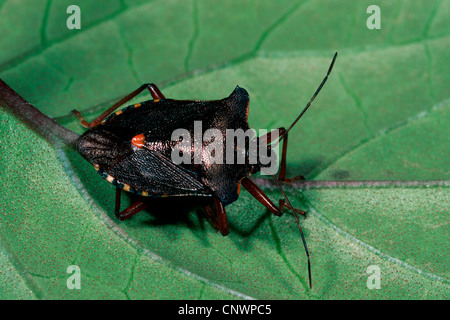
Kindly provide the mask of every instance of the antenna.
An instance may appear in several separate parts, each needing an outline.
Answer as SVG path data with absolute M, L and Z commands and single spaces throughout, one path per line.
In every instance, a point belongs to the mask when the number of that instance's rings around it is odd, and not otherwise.
M 304 114 L 310 106 L 324 85 L 328 78 L 331 72 L 337 57 L 337 53 L 336 51 L 333 58 L 329 68 L 327 74 L 322 81 L 316 90 L 314 94 L 310 100 L 302 111 L 295 120 L 289 127 L 279 138 L 278 142 L 285 138 L 285 137 L 288 133 L 294 126 Z

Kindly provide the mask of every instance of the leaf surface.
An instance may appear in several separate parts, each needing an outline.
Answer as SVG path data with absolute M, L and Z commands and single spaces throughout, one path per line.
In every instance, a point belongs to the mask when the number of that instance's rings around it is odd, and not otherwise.
M 307 218 L 301 221 L 312 257 L 313 289 L 309 291 L 305 256 L 295 221 L 289 212 L 281 217 L 272 216 L 244 190 L 238 201 L 227 207 L 231 234 L 225 238 L 214 231 L 203 213 L 172 199 L 155 203 L 150 209 L 120 224 L 114 217 L 114 188 L 73 150 L 55 141 L 46 141 L 2 106 L 0 113 L 0 179 L 1 183 L 0 240 L 0 299 L 250 299 L 448 299 L 450 290 L 448 242 L 450 153 L 449 115 L 450 7 L 447 1 L 380 1 L 382 29 L 370 31 L 366 26 L 368 1 L 262 1 L 254 2 L 224 1 L 219 4 L 208 1 L 78 1 L 82 14 L 82 30 L 67 30 L 66 25 L 68 1 L 0 1 L 0 77 L 44 113 L 55 118 L 66 127 L 79 133 L 84 131 L 70 111 L 76 107 L 88 120 L 144 82 L 156 82 L 167 97 L 178 99 L 218 99 L 228 96 L 236 85 L 246 88 L 251 96 L 249 122 L 252 128 L 270 129 L 289 126 L 312 95 L 325 74 L 335 50 L 340 53 L 330 78 L 310 109 L 289 135 L 288 176 L 302 174 L 309 180 L 368 181 L 363 188 L 323 188 L 303 190 L 285 187 L 293 206 L 308 210 Z M 67 288 L 68 266 L 77 264 L 81 271 L 81 290 Z M 379 267 L 381 289 L 368 289 L 369 266 Z M 266 185 L 264 189 L 273 200 L 281 198 L 279 191 Z M 397 180 L 396 186 L 384 187 L 370 181 Z M 132 202 L 128 194 L 121 195 L 123 208 Z M 150 98 L 146 94 L 130 103 Z

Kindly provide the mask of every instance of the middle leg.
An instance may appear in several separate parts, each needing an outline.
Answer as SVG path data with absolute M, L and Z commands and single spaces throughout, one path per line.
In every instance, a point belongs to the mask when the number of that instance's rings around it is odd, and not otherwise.
M 244 178 L 241 182 L 242 184 L 251 195 L 268 209 L 272 213 L 278 216 L 282 215 L 285 205 L 285 200 L 280 198 L 279 202 L 279 206 L 277 207 L 261 189 L 252 181 L 248 178 Z M 295 208 L 293 208 L 295 212 L 303 215 L 307 214 L 303 211 Z
M 210 205 L 206 205 L 204 208 L 206 212 L 208 217 L 215 228 L 219 230 L 223 236 L 225 236 L 229 234 L 229 230 L 227 218 L 226 211 L 224 206 L 220 200 L 214 197 L 214 201 L 215 213 L 213 211 Z

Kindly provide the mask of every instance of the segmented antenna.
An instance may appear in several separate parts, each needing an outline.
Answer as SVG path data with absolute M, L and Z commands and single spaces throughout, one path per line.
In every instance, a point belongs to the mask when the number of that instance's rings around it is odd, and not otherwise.
M 338 52 L 336 52 L 333 58 L 327 73 L 326 75 L 316 90 L 314 94 L 310 100 L 302 111 L 295 120 L 289 127 L 282 135 L 280 135 L 278 142 L 279 142 L 285 138 L 285 137 L 288 133 L 300 119 L 308 109 L 322 88 L 327 80 L 331 72 L 337 57 Z
M 294 209 L 286 195 L 279 181 L 274 174 L 272 176 L 281 192 L 285 200 L 285 204 L 293 213 L 298 226 L 298 230 L 299 230 L 305 251 L 307 258 L 308 270 L 309 284 L 310 290 L 312 287 L 312 281 L 311 268 L 310 257 L 303 231 L 300 224 L 296 210 Z M 286 137 L 288 133 L 295 125 L 300 119 L 308 109 L 322 88 L 326 82 L 331 72 L 337 57 L 337 51 L 333 58 L 327 73 L 310 100 L 302 111 L 294 121 L 283 134 L 278 137 L 278 141 L 276 141 L 274 145 L 275 145 L 281 141 Z

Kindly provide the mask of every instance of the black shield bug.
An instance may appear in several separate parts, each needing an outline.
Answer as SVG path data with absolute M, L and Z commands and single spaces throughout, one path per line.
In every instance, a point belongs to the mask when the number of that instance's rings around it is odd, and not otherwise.
M 228 130 L 247 132 L 250 128 L 247 119 L 249 107 L 249 95 L 245 89 L 236 87 L 229 97 L 221 100 L 206 101 L 166 99 L 155 84 L 145 84 L 119 101 L 90 123 L 86 122 L 78 111 L 73 110 L 85 127 L 90 128 L 77 140 L 77 148 L 81 155 L 93 165 L 100 175 L 116 187 L 115 214 L 119 220 L 124 220 L 145 209 L 149 206 L 148 198 L 183 196 L 202 197 L 210 197 L 215 210 L 209 205 L 205 205 L 205 210 L 212 223 L 225 237 L 229 232 L 225 206 L 237 200 L 241 185 L 272 213 L 279 216 L 285 206 L 292 211 L 296 220 L 307 256 L 309 281 L 311 287 L 311 271 L 309 254 L 297 214 L 304 214 L 303 211 L 293 208 L 278 181 L 289 181 L 301 178 L 286 179 L 285 174 L 288 133 L 307 110 L 327 80 L 337 57 L 336 52 L 326 75 L 305 107 L 295 120 L 287 129 L 283 128 L 278 129 L 278 135 L 273 132 L 249 139 L 266 149 L 264 154 L 269 154 L 274 146 L 283 140 L 279 176 L 272 175 L 284 198 L 276 206 L 269 198 L 248 176 L 268 166 L 260 158 L 260 153 L 250 149 L 248 139 L 243 145 L 238 145 L 233 137 L 232 144 L 226 144 Z M 216 138 L 198 143 L 188 141 L 181 150 L 178 145 L 189 136 L 204 135 L 208 129 L 216 129 Z M 139 195 L 139 199 L 123 211 L 119 210 L 121 189 Z M 149 90 L 153 99 L 115 111 L 120 106 L 132 99 L 145 89 Z M 235 156 L 242 155 L 243 162 L 238 163 L 209 161 L 214 152 Z M 173 139 L 173 133 L 182 127 L 185 134 L 180 140 Z M 173 161 L 181 154 L 187 155 L 184 162 Z M 222 139 L 222 144 L 215 144 L 215 148 L 210 149 L 210 142 Z M 252 163 L 250 160 L 252 154 L 257 154 Z M 208 147 L 210 152 L 205 158 L 205 151 Z

